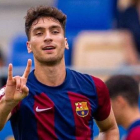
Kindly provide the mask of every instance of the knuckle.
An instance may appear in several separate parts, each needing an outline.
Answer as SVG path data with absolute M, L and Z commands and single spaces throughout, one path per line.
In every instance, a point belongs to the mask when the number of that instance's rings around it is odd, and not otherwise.
M 22 77 L 18 76 L 14 76 L 15 79 L 20 79 Z

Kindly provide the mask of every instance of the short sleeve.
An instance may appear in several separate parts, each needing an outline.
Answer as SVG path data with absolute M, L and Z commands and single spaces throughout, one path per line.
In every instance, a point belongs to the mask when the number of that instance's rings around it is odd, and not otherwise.
M 95 111 L 94 118 L 98 121 L 102 121 L 106 119 L 109 115 L 111 110 L 111 104 L 109 95 L 109 91 L 108 91 L 107 87 L 103 81 L 98 78 L 94 77 L 92 77 L 95 85 L 98 99 L 98 107 L 96 113 Z

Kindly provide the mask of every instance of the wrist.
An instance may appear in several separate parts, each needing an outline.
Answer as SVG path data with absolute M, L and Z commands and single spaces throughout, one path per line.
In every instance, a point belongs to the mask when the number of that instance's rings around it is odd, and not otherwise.
M 6 107 L 10 108 L 14 108 L 18 103 L 18 101 L 12 101 L 6 100 L 5 95 L 1 98 L 1 101 Z

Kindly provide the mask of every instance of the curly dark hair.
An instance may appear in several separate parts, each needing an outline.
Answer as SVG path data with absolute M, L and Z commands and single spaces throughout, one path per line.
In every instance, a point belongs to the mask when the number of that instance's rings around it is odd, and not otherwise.
M 108 88 L 111 99 L 115 99 L 117 96 L 121 96 L 127 100 L 127 101 L 130 105 L 131 106 L 138 106 L 139 92 L 139 88 L 138 83 L 133 77 L 126 75 L 116 75 L 111 77 L 105 82 Z
M 64 31 L 65 34 L 65 26 L 67 17 L 66 16 L 63 12 L 54 7 L 46 6 L 37 6 L 39 7 L 34 7 L 30 8 L 27 12 L 27 15 L 25 17 L 25 30 L 28 40 L 30 40 L 30 30 L 33 22 L 41 17 L 52 17 L 58 20 L 60 23 Z
M 137 7 L 140 1 L 138 0 L 132 0 L 132 6 L 133 4 L 136 8 Z

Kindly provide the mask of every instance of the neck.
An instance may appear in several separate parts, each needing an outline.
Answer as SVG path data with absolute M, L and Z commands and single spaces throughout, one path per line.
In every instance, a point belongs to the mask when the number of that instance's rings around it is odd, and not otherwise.
M 61 63 L 55 66 L 48 66 L 39 64 L 35 65 L 35 71 L 34 73 L 37 79 L 37 80 L 46 85 L 51 86 L 56 86 L 60 85 L 64 82 L 66 74 L 65 63 Z
M 139 2 L 136 7 L 138 12 L 138 15 L 140 15 L 140 2 Z
M 121 124 L 125 129 L 128 129 L 131 124 L 137 120 L 140 119 L 140 115 L 139 110 L 136 106 L 136 108 L 131 108 L 130 110 L 130 108 L 125 111 L 124 113 L 123 120 Z

